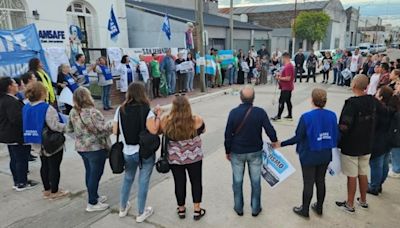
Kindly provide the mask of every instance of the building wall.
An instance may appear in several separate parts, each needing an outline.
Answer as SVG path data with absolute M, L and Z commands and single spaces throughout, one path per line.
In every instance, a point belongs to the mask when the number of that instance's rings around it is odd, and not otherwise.
M 73 2 L 77 2 L 85 4 L 91 9 L 92 13 L 93 23 L 91 27 L 88 31 L 92 37 L 92 41 L 89 47 L 103 48 L 111 46 L 126 47 L 128 46 L 127 28 L 125 16 L 125 5 L 124 0 L 108 0 L 106 4 L 104 2 L 96 0 L 86 0 L 88 1 L 80 0 L 76 1 L 66 0 L 60 0 L 56 1 L 52 0 L 22 0 L 25 7 L 28 24 L 33 23 L 35 24 L 38 30 L 64 31 L 64 39 L 59 39 L 57 43 L 42 43 L 44 47 L 64 46 L 68 46 L 69 28 L 71 24 L 68 23 L 66 8 Z M 114 12 L 116 15 L 121 33 L 120 33 L 117 41 L 111 41 L 107 27 L 110 14 L 111 5 L 114 5 Z M 33 10 L 37 10 L 40 15 L 38 21 L 33 17 L 32 12 Z
M 331 0 L 325 8 L 324 11 L 326 13 L 330 16 L 331 20 L 326 39 L 324 40 L 323 45 L 323 49 L 327 49 L 344 48 L 345 46 L 346 29 L 347 21 L 347 16 L 342 4 L 341 4 L 340 0 Z
M 195 0 L 141 0 L 142 2 L 146 2 L 156 4 L 162 4 L 174 7 L 178 7 L 182 8 L 193 9 L 195 8 Z

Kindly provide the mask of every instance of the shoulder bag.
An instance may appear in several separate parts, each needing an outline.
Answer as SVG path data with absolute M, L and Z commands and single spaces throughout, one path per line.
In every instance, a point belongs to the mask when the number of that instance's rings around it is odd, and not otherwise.
M 125 161 L 124 160 L 123 150 L 124 146 L 123 142 L 119 141 L 120 131 L 119 122 L 120 124 L 120 113 L 119 115 L 117 125 L 117 137 L 116 141 L 112 146 L 110 150 L 109 157 L 109 161 L 111 169 L 114 174 L 121 174 L 124 170 Z
M 61 150 L 63 149 L 65 141 L 65 137 L 63 133 L 61 132 L 54 131 L 49 128 L 47 124 L 46 123 L 42 132 L 42 146 L 45 151 L 45 155 L 49 157 L 55 154 Z
M 234 136 L 238 134 L 243 126 L 244 126 L 244 124 L 247 119 L 253 108 L 253 106 L 250 106 L 247 111 L 242 121 L 235 130 L 232 134 L 232 136 Z
M 147 159 L 154 155 L 157 150 L 159 149 L 160 145 L 160 139 L 158 135 L 152 134 L 147 130 L 146 125 L 147 118 L 145 118 L 143 114 L 143 110 L 139 110 L 141 111 L 141 121 L 145 120 L 144 121 L 145 129 L 139 133 L 139 144 L 140 145 L 139 154 L 140 158 Z
M 162 174 L 168 173 L 170 169 L 169 165 L 168 156 L 168 147 L 169 141 L 168 137 L 164 134 L 162 138 L 161 153 L 161 154 L 155 165 L 156 166 L 156 170 L 160 173 L 164 173 Z

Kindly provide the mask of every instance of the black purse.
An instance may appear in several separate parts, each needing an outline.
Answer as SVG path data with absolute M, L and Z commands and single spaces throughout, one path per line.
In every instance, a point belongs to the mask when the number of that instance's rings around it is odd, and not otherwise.
M 42 147 L 44 148 L 45 152 L 48 156 L 51 156 L 60 151 L 64 146 L 65 141 L 65 137 L 63 133 L 51 130 L 46 124 L 42 132 Z
M 109 162 L 111 169 L 114 174 L 121 174 L 124 170 L 125 161 L 124 160 L 123 150 L 124 146 L 123 142 L 119 141 L 120 131 L 119 125 L 120 121 L 120 119 L 118 119 L 117 126 L 117 139 L 115 143 L 112 146 L 110 150 L 109 157 Z
M 145 159 L 147 159 L 154 155 L 159 148 L 160 146 L 160 139 L 158 135 L 151 134 L 146 128 L 146 120 L 143 114 L 143 109 L 141 109 L 141 121 L 145 120 L 145 123 L 142 123 L 142 127 L 144 124 L 144 130 L 140 132 L 139 137 L 139 146 L 140 144 L 139 154 L 140 158 Z
M 161 154 L 156 163 L 156 169 L 159 173 L 163 173 L 164 174 L 169 172 L 170 168 L 168 158 L 168 147 L 169 141 L 168 137 L 165 136 L 165 133 L 162 138 Z

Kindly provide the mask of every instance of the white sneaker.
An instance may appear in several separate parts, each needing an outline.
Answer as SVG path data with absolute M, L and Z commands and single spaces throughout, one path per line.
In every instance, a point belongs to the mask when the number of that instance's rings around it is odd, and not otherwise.
M 108 199 L 107 196 L 99 196 L 98 201 L 98 202 L 103 203 L 105 203 L 107 200 Z
M 103 211 L 109 208 L 109 205 L 108 204 L 104 204 L 104 203 L 99 202 L 95 205 L 88 204 L 86 210 L 88 212 Z
M 128 213 L 128 212 L 131 207 L 129 200 L 126 205 L 126 207 L 127 208 L 123 209 L 120 208 L 119 212 L 119 216 L 120 218 L 125 217 Z
M 388 174 L 389 177 L 394 178 L 400 178 L 400 173 L 396 173 L 391 170 L 390 170 Z
M 152 207 L 147 207 L 144 212 L 143 214 L 137 216 L 136 218 L 136 222 L 138 223 L 142 223 L 144 221 L 154 213 L 154 211 Z

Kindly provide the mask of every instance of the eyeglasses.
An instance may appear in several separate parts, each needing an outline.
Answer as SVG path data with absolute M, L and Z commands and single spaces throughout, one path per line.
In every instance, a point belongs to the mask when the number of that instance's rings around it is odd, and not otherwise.
M 178 93 L 174 95 L 177 97 L 182 96 L 186 96 L 186 94 L 184 93 Z

